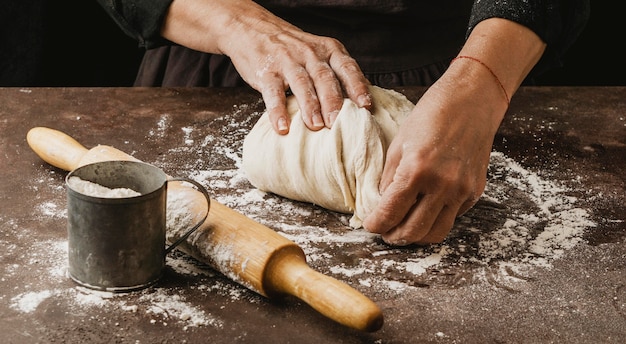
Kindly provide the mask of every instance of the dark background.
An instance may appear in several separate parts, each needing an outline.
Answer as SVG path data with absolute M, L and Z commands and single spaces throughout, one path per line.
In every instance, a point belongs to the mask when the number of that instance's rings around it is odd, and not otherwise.
M 143 52 L 134 40 L 124 34 L 95 1 L 85 0 L 3 0 L 0 10 L 0 86 L 131 86 Z M 563 67 L 547 72 L 536 80 L 537 85 L 586 86 L 603 86 L 626 85 L 626 46 L 624 18 L 617 9 L 617 2 L 599 1 L 591 3 L 591 16 L 587 26 L 577 41 L 566 54 Z

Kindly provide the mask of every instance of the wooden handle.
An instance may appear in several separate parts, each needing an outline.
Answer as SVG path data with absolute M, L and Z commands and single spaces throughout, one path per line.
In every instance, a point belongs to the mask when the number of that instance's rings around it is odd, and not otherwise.
M 30 130 L 27 135 L 27 141 L 32 150 L 41 158 L 46 162 L 53 166 L 69 171 L 74 169 L 79 166 L 80 161 L 89 150 L 71 137 L 59 131 L 47 128 L 39 127 Z
M 346 326 L 365 331 L 374 331 L 379 329 L 383 322 L 382 312 L 374 303 L 356 290 L 344 283 L 313 270 L 306 263 L 305 255 L 299 246 L 278 233 L 227 207 L 212 199 L 208 219 L 186 241 L 177 246 L 183 251 L 214 268 L 226 276 L 246 287 L 264 296 L 271 297 L 288 294 L 299 298 L 324 315 Z M 30 130 L 26 138 L 31 147 L 45 162 L 68 171 L 90 163 L 113 160 L 139 160 L 110 146 L 99 145 L 89 150 L 66 134 L 49 128 L 38 127 Z M 206 210 L 206 201 L 201 192 L 181 182 L 173 182 L 168 185 L 168 198 L 187 200 L 188 211 L 195 217 L 203 215 Z M 186 231 L 175 230 L 168 233 L 175 241 Z
M 375 303 L 346 284 L 309 268 L 304 255 L 300 250 L 296 250 L 292 246 L 276 252 L 273 262 L 268 265 L 265 277 L 272 291 L 293 295 L 306 302 L 320 313 L 346 326 L 370 332 L 379 330 L 383 324 L 383 315 Z

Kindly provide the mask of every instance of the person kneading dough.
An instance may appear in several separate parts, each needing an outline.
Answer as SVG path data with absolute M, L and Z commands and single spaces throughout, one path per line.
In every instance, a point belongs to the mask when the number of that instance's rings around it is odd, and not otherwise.
M 300 118 L 300 111 L 294 96 L 288 99 L 288 112 L 292 119 L 289 134 L 281 136 L 274 131 L 267 112 L 262 115 L 246 137 L 243 144 L 243 170 L 252 185 L 262 191 L 273 193 L 290 199 L 312 203 L 333 211 L 351 214 L 350 227 L 361 228 L 362 221 L 376 206 L 380 198 L 379 184 L 383 169 L 387 148 L 405 118 L 415 105 L 399 92 L 370 85 L 373 101 L 371 111 L 359 107 L 349 99 L 345 99 L 339 114 L 331 129 L 326 128 L 316 131 L 309 130 Z

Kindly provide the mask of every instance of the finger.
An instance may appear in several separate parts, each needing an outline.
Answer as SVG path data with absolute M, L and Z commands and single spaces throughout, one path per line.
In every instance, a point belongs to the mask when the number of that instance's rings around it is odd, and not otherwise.
M 477 202 L 479 198 L 471 198 L 462 204 L 457 213 L 456 216 L 461 216 L 471 209 Z
M 420 244 L 426 244 L 439 243 L 445 240 L 452 228 L 454 224 L 456 218 L 457 210 L 453 207 L 444 206 L 443 208 L 437 217 L 430 230 L 427 234 L 416 242 Z
M 312 77 L 319 100 L 324 121 L 326 127 L 331 128 L 343 105 L 344 97 L 339 81 L 328 63 L 320 62 L 308 68 L 311 76 Z
M 366 78 L 355 60 L 346 53 L 348 52 L 331 54 L 330 65 L 340 82 L 348 97 L 360 107 L 370 109 L 372 105 L 372 96 L 369 90 L 370 83 Z
M 287 71 L 286 78 L 292 92 L 298 103 L 303 121 L 308 128 L 315 131 L 319 130 L 325 126 L 324 120 L 322 116 L 320 102 L 312 79 L 308 71 L 302 66 L 295 65 L 284 69 Z
M 261 93 L 266 106 L 266 110 L 273 127 L 276 132 L 282 135 L 289 133 L 290 118 L 287 111 L 286 102 L 285 87 L 279 78 L 275 78 L 273 82 L 266 83 L 271 86 L 264 87 L 261 89 Z
M 483 192 L 487 182 L 486 178 L 480 181 L 474 191 L 472 196 L 465 201 L 460 207 L 457 213 L 457 216 L 461 216 L 471 209 L 478 201 L 482 195 Z
M 396 146 L 396 141 L 393 141 L 387 150 L 385 161 L 383 167 L 383 171 L 381 175 L 381 179 L 379 183 L 379 192 L 384 193 L 393 181 L 396 174 L 397 169 L 399 168 L 402 156 L 401 152 L 395 148 Z
M 400 224 L 406 215 L 417 202 L 417 195 L 417 188 L 408 187 L 407 179 L 400 177 L 391 183 L 387 189 L 382 194 L 379 202 L 376 208 L 365 219 L 363 223 L 363 227 L 370 232 L 382 234 L 386 232 Z
M 436 195 L 426 195 L 421 197 L 412 208 L 402 222 L 386 233 L 382 235 L 383 240 L 389 244 L 402 246 L 414 243 L 420 243 L 430 232 L 439 216 L 442 212 L 444 208 L 443 202 Z

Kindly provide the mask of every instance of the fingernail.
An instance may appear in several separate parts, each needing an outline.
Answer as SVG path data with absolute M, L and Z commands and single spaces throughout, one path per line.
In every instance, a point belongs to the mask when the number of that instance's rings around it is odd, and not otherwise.
M 403 239 L 391 239 L 383 237 L 383 242 L 384 240 L 387 244 L 395 246 L 406 246 L 410 243 L 407 240 Z
M 369 107 L 372 105 L 371 96 L 372 95 L 367 94 L 363 94 L 359 96 L 358 97 L 357 99 L 360 107 Z
M 336 120 L 337 117 L 339 113 L 339 111 L 334 111 L 329 114 L 329 127 L 333 127 L 332 126 Z
M 319 114 L 314 114 L 312 117 L 312 119 L 314 126 L 319 128 L 324 126 L 324 122 L 322 116 Z
M 279 131 L 284 131 L 288 129 L 288 127 L 287 122 L 285 118 L 279 118 L 278 123 L 278 127 Z

